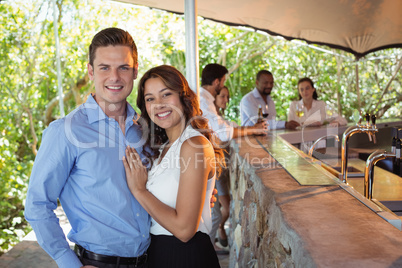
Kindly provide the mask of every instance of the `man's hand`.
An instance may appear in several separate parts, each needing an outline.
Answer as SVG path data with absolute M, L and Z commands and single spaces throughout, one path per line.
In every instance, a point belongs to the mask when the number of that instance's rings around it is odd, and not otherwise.
M 253 131 L 253 134 L 256 135 L 267 135 L 268 128 L 269 124 L 266 120 L 263 120 L 258 122 L 252 127 Z
M 335 120 L 329 123 L 330 128 L 331 127 L 336 127 L 340 126 L 340 123 L 337 121 Z
M 294 130 L 295 129 L 299 126 L 301 125 L 296 121 L 292 120 L 285 123 L 285 128 L 288 129 Z

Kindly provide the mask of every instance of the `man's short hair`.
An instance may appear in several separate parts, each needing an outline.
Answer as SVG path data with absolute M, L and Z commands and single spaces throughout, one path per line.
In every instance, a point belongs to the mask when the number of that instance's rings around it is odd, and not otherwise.
M 261 76 L 265 74 L 265 75 L 269 75 L 273 76 L 271 72 L 267 70 L 262 70 L 258 72 L 256 78 L 256 80 L 259 80 Z
M 120 45 L 129 47 L 131 50 L 134 62 L 134 66 L 136 66 L 138 58 L 137 49 L 136 45 L 131 35 L 127 31 L 117 28 L 112 27 L 108 28 L 102 30 L 96 34 L 93 38 L 91 43 L 89 47 L 89 63 L 92 67 L 95 59 L 95 55 L 96 49 L 100 47 L 115 46 Z
M 219 64 L 218 64 L 212 63 L 214 64 L 209 64 L 205 66 L 202 72 L 201 82 L 201 86 L 206 85 L 212 85 L 213 81 L 216 79 L 217 79 L 221 80 L 228 72 L 227 68 Z

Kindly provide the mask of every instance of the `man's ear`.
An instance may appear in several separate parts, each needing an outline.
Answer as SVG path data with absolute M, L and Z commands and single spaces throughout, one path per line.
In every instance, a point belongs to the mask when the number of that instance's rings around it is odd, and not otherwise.
M 90 80 L 93 81 L 94 79 L 94 72 L 93 67 L 89 62 L 87 65 L 88 73 Z
M 138 62 L 137 62 L 133 69 L 134 75 L 134 80 L 137 78 L 138 74 Z
M 217 78 L 213 81 L 212 85 L 214 85 L 215 86 L 220 84 L 220 82 L 219 78 Z

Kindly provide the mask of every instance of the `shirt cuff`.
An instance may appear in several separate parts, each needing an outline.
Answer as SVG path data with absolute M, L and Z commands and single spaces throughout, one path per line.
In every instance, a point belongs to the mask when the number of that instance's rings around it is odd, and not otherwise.
M 79 268 L 83 266 L 76 254 L 75 254 L 73 250 L 70 250 L 68 251 L 56 260 L 55 260 L 59 268 Z
M 223 127 L 216 131 L 216 133 L 221 142 L 226 142 L 232 139 L 234 130 L 233 126 L 228 124 L 229 125 L 225 125 L 227 126 L 223 128 Z

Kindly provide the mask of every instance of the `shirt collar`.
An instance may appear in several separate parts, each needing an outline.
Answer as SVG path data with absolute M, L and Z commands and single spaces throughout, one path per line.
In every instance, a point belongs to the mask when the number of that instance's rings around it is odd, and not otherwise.
M 255 89 L 252 91 L 253 96 L 257 99 L 259 99 L 263 100 L 263 99 L 257 88 L 253 88 Z M 266 99 L 267 101 L 270 100 L 271 96 L 269 94 Z
M 100 107 L 98 103 L 95 100 L 92 94 L 90 94 L 85 104 L 84 103 L 85 108 L 88 118 L 88 122 L 91 124 L 97 121 L 99 121 L 107 119 L 108 117 Z M 137 114 L 131 105 L 127 102 L 127 108 L 126 106 L 127 111 L 127 115 L 126 122 L 128 122 L 128 120 L 132 122 L 134 118 L 135 120 L 139 119 Z
M 313 99 L 312 102 L 312 107 L 316 106 L 317 104 L 317 100 Z M 299 102 L 299 103 L 304 105 L 303 99 L 301 99 L 297 101 Z

